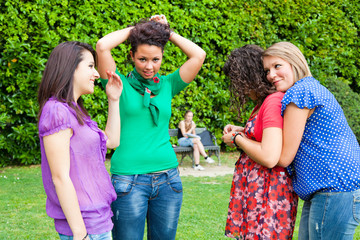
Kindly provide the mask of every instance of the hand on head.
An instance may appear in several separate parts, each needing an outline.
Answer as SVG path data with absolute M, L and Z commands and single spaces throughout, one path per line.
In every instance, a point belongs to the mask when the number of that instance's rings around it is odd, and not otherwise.
M 168 22 L 165 16 L 166 15 L 154 15 L 150 17 L 150 21 L 153 21 L 158 22 L 164 24 L 168 24 Z

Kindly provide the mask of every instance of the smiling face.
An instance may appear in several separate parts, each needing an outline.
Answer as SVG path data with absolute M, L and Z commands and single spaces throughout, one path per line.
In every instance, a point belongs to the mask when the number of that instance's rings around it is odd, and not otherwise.
M 161 48 L 154 45 L 142 44 L 137 47 L 136 53 L 130 52 L 131 57 L 134 62 L 136 70 L 142 77 L 146 79 L 150 79 L 154 77 L 155 74 L 159 71 L 162 61 L 163 53 Z
M 94 91 L 94 84 L 95 80 L 99 78 L 99 74 L 95 68 L 95 62 L 93 56 L 88 50 L 84 50 L 82 53 L 82 60 L 78 65 L 74 73 L 74 79 L 73 83 L 74 85 L 74 100 L 77 101 L 80 96 L 86 94 L 92 94 Z
M 266 74 L 267 80 L 271 82 L 275 87 L 277 91 L 285 92 L 291 87 L 292 87 L 295 82 L 295 79 L 292 67 L 289 63 L 281 58 L 273 56 L 265 56 L 263 60 L 264 68 Z

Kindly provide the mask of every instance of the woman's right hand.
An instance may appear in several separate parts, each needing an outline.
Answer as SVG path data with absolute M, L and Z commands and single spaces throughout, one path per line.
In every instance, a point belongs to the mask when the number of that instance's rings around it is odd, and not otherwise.
M 115 73 L 116 72 L 109 71 L 107 70 L 106 72 L 108 80 L 108 82 L 106 86 L 106 93 L 108 97 L 109 100 L 118 101 L 121 95 L 123 89 L 123 85 L 120 76 Z
M 229 124 L 228 124 L 224 127 L 223 134 L 225 135 L 231 132 L 244 132 L 244 127 L 237 126 Z
M 168 24 L 168 22 L 165 16 L 166 15 L 154 15 L 150 17 L 150 21 L 153 21 L 158 22 L 164 24 Z
M 90 239 L 89 237 L 86 233 L 86 230 L 84 235 L 84 233 L 80 234 L 76 234 L 78 235 L 74 234 L 73 236 L 73 240 L 85 240 L 83 239 L 87 240 L 91 240 Z M 85 236 L 86 235 L 86 238 Z

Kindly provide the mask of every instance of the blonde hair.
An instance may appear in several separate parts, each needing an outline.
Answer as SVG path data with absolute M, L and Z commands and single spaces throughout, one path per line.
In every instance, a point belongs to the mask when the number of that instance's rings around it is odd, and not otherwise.
M 308 65 L 304 56 L 298 47 L 297 47 L 293 44 L 289 42 L 279 42 L 274 44 L 265 50 L 263 54 L 263 57 L 268 56 L 272 56 L 281 58 L 289 63 L 292 67 L 292 68 L 294 75 L 295 81 L 297 81 L 305 77 L 312 76 Z

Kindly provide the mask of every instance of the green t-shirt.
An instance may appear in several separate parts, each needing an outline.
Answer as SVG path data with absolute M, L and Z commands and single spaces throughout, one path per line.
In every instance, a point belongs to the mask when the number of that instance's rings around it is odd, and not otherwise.
M 179 69 L 174 72 L 166 76 L 161 76 L 159 81 L 163 81 L 159 94 L 152 99 L 156 104 L 159 110 L 159 121 L 157 127 L 154 123 L 149 109 L 143 105 L 143 96 L 136 91 L 129 83 L 126 77 L 116 70 L 116 73 L 120 76 L 123 83 L 123 91 L 120 100 L 120 114 L 121 124 L 120 145 L 116 149 L 111 159 L 111 166 L 110 170 L 112 174 L 123 175 L 127 175 L 142 174 L 160 171 L 177 167 L 178 163 L 176 156 L 170 142 L 168 130 L 171 113 L 171 99 L 188 85 L 180 78 Z M 104 88 L 107 84 L 107 80 L 101 78 L 101 82 Z

